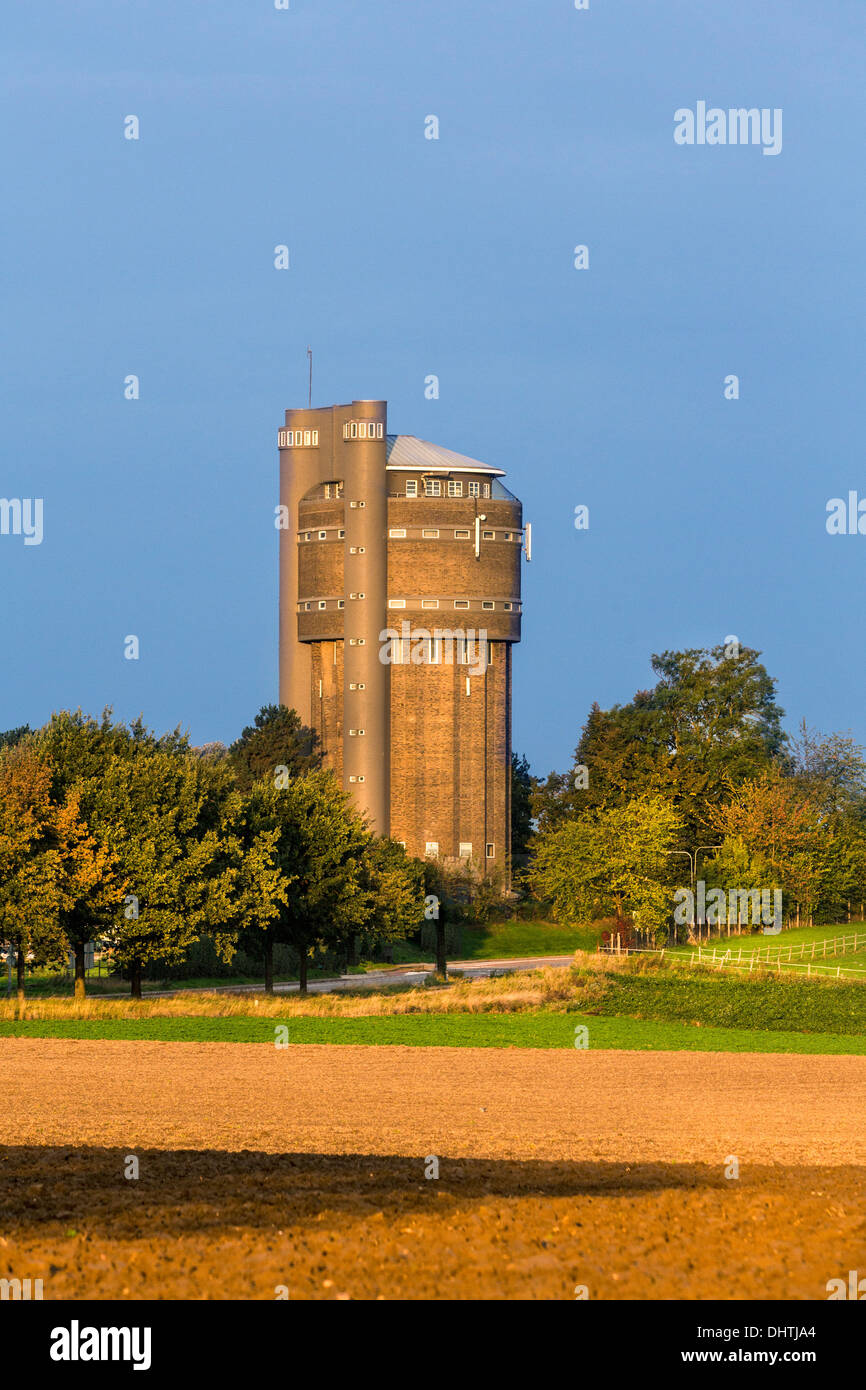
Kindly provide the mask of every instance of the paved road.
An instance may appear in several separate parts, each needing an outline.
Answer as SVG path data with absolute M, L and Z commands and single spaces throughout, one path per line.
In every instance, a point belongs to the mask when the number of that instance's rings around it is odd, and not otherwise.
M 308 983 L 308 993 L 326 993 L 360 989 L 374 989 L 388 986 L 417 984 L 434 969 L 430 964 L 419 964 L 389 967 L 363 974 L 342 975 L 331 979 L 313 980 Z M 461 972 L 464 977 L 475 979 L 546 967 L 566 967 L 572 963 L 573 956 L 546 956 L 486 961 L 449 961 L 449 970 Z M 228 985 L 195 992 L 261 992 L 264 985 Z M 274 992 L 278 994 L 298 992 L 299 987 L 296 982 L 275 984 Z M 156 992 L 147 991 L 145 998 L 168 997 L 184 990 L 181 985 L 178 989 Z M 113 996 L 100 995 L 104 998 Z

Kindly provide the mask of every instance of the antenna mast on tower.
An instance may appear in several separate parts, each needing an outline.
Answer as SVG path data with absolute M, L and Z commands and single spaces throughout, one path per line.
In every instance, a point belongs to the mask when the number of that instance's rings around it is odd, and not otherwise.
M 307 354 L 309 361 L 309 395 L 308 402 L 309 408 L 311 408 L 312 402 L 312 382 L 313 360 L 312 349 L 309 345 L 307 349 Z

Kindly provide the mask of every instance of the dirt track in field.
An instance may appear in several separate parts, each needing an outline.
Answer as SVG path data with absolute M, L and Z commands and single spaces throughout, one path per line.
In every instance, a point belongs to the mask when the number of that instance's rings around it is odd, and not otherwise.
M 293 1298 L 572 1298 L 579 1284 L 594 1298 L 826 1298 L 826 1281 L 866 1267 L 866 1058 L 800 1056 L 375 1047 L 265 1045 L 0 1039 L 0 1074 L 4 1078 L 0 1150 L 0 1277 L 44 1277 L 46 1298 L 272 1298 L 282 1284 Z M 139 1157 L 140 1179 L 123 1178 L 125 1155 Z M 424 1179 L 426 1156 L 439 1158 L 439 1180 Z M 739 1179 L 724 1177 L 729 1155 L 739 1159 Z

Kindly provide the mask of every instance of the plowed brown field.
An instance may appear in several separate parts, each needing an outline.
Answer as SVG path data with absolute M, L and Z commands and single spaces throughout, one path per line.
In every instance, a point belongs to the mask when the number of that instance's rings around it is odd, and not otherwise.
M 826 1281 L 866 1267 L 866 1057 L 312 1046 L 42 1040 L 0 1039 L 3 1104 L 0 1125 L 0 1276 L 45 1279 L 45 1298 L 272 1298 L 282 1284 L 293 1298 L 571 1298 L 582 1284 L 592 1298 L 826 1298 Z M 139 1158 L 139 1179 L 123 1177 L 127 1154 Z M 426 1156 L 439 1158 L 439 1179 L 425 1179 Z M 724 1176 L 731 1155 L 739 1161 L 739 1178 Z

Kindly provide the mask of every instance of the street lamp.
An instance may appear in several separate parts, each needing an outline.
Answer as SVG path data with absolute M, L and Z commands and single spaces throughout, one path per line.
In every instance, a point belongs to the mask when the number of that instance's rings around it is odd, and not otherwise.
M 669 851 L 668 855 L 683 855 L 689 859 L 690 867 L 690 880 L 693 908 L 694 906 L 694 872 L 692 856 L 689 851 L 681 850 L 683 851 Z M 674 924 L 674 943 L 677 944 L 677 925 L 675 919 Z M 694 921 L 692 925 L 694 928 Z
M 721 849 L 720 845 L 713 846 L 698 846 L 693 852 L 685 850 L 677 851 L 668 851 L 669 855 L 683 855 L 688 858 L 690 865 L 690 881 L 692 908 L 692 931 L 696 926 L 695 917 L 696 886 L 697 858 L 699 853 Z M 676 940 L 676 923 L 675 925 L 675 942 Z

